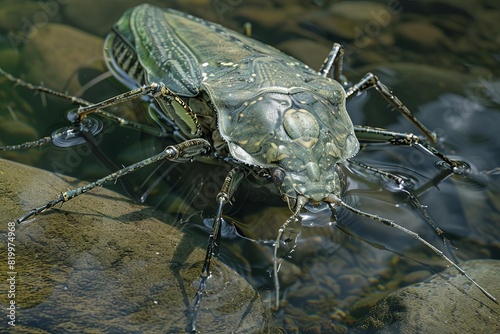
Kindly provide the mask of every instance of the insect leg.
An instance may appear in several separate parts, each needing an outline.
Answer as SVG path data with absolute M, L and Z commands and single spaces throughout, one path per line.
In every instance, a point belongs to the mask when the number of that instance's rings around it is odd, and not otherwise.
M 419 190 L 414 190 L 409 188 L 404 178 L 361 163 L 349 160 L 349 163 L 354 164 L 383 176 L 393 181 L 398 187 L 405 194 L 412 204 L 420 213 L 425 220 L 434 230 L 437 235 L 441 237 L 445 246 L 448 247 L 449 241 L 445 236 L 443 230 L 440 229 L 430 216 L 424 206 L 418 198 L 418 195 L 447 178 L 452 174 L 465 174 L 469 172 L 469 166 L 463 162 L 452 160 L 413 134 L 392 132 L 385 130 L 359 126 L 355 126 L 356 135 L 361 142 L 373 143 L 382 142 L 389 143 L 396 146 L 415 146 L 423 151 L 436 157 L 447 163 L 450 168 L 442 171 Z
M 210 143 L 203 139 L 191 139 L 176 145 L 168 146 L 165 150 L 158 154 L 117 171 L 96 181 L 90 183 L 83 187 L 72 189 L 60 194 L 58 198 L 30 211 L 30 212 L 16 220 L 17 224 L 25 221 L 31 217 L 46 211 L 59 203 L 64 203 L 82 194 L 87 192 L 96 187 L 102 186 L 105 183 L 114 181 L 123 176 L 131 173 L 152 163 L 166 159 L 178 162 L 183 162 L 190 161 L 208 152 L 210 148 Z
M 348 163 L 353 164 L 365 169 L 381 175 L 389 179 L 396 184 L 398 188 L 408 188 L 411 180 L 401 176 L 367 165 L 366 164 L 348 159 Z M 434 177 L 422 185 L 417 189 L 412 189 L 414 196 L 417 197 L 425 193 L 432 188 L 434 188 L 453 174 L 453 170 L 447 169 L 446 170 L 442 170 Z
M 200 283 L 190 315 L 190 332 L 196 332 L 196 322 L 197 314 L 206 285 L 206 282 L 210 274 L 210 267 L 212 256 L 218 256 L 220 243 L 222 218 L 222 210 L 226 203 L 230 203 L 235 191 L 246 175 L 246 171 L 240 167 L 235 167 L 229 172 L 224 181 L 220 191 L 216 198 L 218 206 L 211 231 L 205 258 L 200 277 Z
M 175 124 L 180 128 L 183 133 L 197 137 L 201 135 L 201 126 L 196 115 L 186 102 L 162 83 L 151 85 L 156 85 L 155 91 L 151 95 L 156 98 L 162 109 Z
M 101 109 L 122 103 L 128 101 L 140 98 L 145 95 L 152 94 L 158 94 L 158 91 L 165 85 L 161 84 L 153 83 L 152 84 L 143 86 L 126 92 L 115 96 L 101 102 L 93 104 L 82 106 L 79 107 L 76 113 L 73 114 L 73 119 L 69 119 L 74 122 L 79 122 L 90 114 L 96 112 Z
M 344 202 L 339 198 L 332 194 L 331 193 L 329 201 L 332 211 L 335 206 L 341 206 L 358 215 L 363 216 L 382 223 L 388 226 L 399 230 L 409 235 L 420 242 L 425 245 L 435 253 L 449 263 L 458 270 L 460 274 L 466 278 L 477 287 L 479 288 L 481 292 L 491 300 L 497 304 L 499 303 L 495 297 L 482 287 L 474 280 L 460 267 L 450 259 L 440 250 L 421 237 L 416 233 L 407 229 L 404 227 L 395 223 L 394 221 L 377 216 L 360 210 L 350 206 Z
M 68 100 L 69 102 L 92 109 L 95 113 L 107 118 L 117 123 L 121 126 L 130 128 L 159 137 L 165 137 L 171 135 L 158 128 L 130 121 L 112 114 L 103 110 L 97 108 L 93 108 L 94 104 L 78 97 L 65 94 L 40 85 L 34 85 L 17 78 L 0 68 L 0 76 L 3 76 L 16 85 L 21 86 L 34 91 L 51 95 Z M 77 132 L 81 129 L 78 123 L 83 117 L 74 117 L 78 113 L 72 112 L 72 121 L 75 126 L 70 129 L 65 129 L 62 131 L 58 131 L 51 136 L 47 136 L 39 140 L 11 146 L 0 147 L 0 150 L 4 151 L 9 150 L 15 150 L 39 146 L 52 142 L 57 141 L 58 137 L 65 137 L 70 131 Z M 127 100 L 119 100 L 118 103 L 124 102 Z M 136 96 L 141 97 L 142 95 Z
M 469 171 L 469 167 L 465 162 L 453 160 L 448 157 L 412 133 L 400 133 L 377 128 L 373 128 L 364 126 L 354 126 L 354 130 L 359 140 L 363 142 L 372 143 L 389 143 L 395 146 L 415 146 L 427 153 L 434 156 L 447 163 L 455 174 L 467 174 Z
M 24 149 L 41 146 L 47 143 L 49 143 L 53 141 L 53 137 L 51 136 L 47 136 L 35 141 L 27 142 L 15 145 L 11 145 L 0 147 L 0 151 L 8 151 Z
M 342 74 L 343 60 L 344 50 L 343 46 L 335 42 L 332 49 L 323 63 L 318 73 L 324 77 L 327 77 L 328 73 L 333 69 L 333 79 L 337 81 L 342 83 Z
M 380 175 L 390 180 L 395 183 L 398 189 L 405 194 L 412 204 L 420 213 L 424 218 L 429 225 L 433 228 L 436 234 L 442 238 L 444 244 L 448 249 L 449 240 L 445 236 L 443 230 L 439 228 L 432 218 L 430 216 L 425 208 L 425 206 L 419 201 L 417 192 L 412 189 L 407 185 L 407 181 L 404 177 L 385 171 L 379 169 L 356 161 L 348 160 L 349 163 L 360 167 Z M 453 173 L 450 171 L 448 171 L 444 174 L 438 174 L 439 180 L 433 180 L 439 182 L 445 179 Z
M 278 235 L 276 239 L 274 244 L 273 263 L 273 274 L 275 293 L 275 310 L 279 310 L 280 298 L 280 286 L 278 273 L 280 269 L 282 261 L 279 260 L 278 255 L 278 251 L 280 244 L 281 238 L 287 227 L 301 217 L 295 214 L 286 220 L 286 221 L 280 228 L 278 231 Z
M 378 77 L 371 73 L 367 73 L 361 80 L 346 91 L 346 99 L 349 99 L 359 93 L 374 87 L 388 103 L 404 116 L 409 121 L 417 127 L 431 143 L 436 144 L 437 142 L 437 135 L 422 124 L 402 102 L 378 79 Z

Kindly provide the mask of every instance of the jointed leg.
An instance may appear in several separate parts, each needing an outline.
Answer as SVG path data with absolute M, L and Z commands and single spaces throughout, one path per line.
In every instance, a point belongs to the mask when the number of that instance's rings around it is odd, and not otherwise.
M 283 259 L 278 259 L 278 251 L 280 244 L 281 239 L 283 234 L 288 226 L 296 221 L 300 221 L 301 217 L 296 213 L 289 218 L 288 218 L 284 224 L 279 228 L 278 235 L 276 239 L 274 244 L 273 265 L 273 273 L 275 293 L 275 310 L 279 309 L 280 297 L 280 286 L 278 273 Z
M 51 142 L 54 140 L 53 136 L 47 136 L 35 141 L 27 142 L 15 145 L 11 145 L 0 147 L 0 151 L 10 151 L 14 150 L 25 149 L 33 147 L 38 147 Z
M 417 127 L 432 144 L 437 144 L 437 136 L 420 122 L 402 102 L 372 73 L 367 73 L 358 83 L 349 88 L 346 92 L 346 98 L 347 100 L 359 93 L 374 87 L 388 103 L 399 112 L 408 120 Z M 326 77 L 333 68 L 333 79 L 340 83 L 343 83 L 342 72 L 344 49 L 340 44 L 335 43 L 320 69 L 319 74 Z
M 0 68 L 0 75 L 2 75 L 15 84 L 37 92 L 44 93 L 68 100 L 70 102 L 77 105 L 89 107 L 93 106 L 93 103 L 83 99 L 56 91 L 43 86 L 31 84 L 13 76 Z M 136 129 L 142 132 L 150 134 L 155 136 L 162 137 L 169 135 L 157 128 L 130 121 L 107 112 L 103 110 L 98 109 L 94 112 L 114 121 L 121 126 Z M 40 146 L 48 142 L 51 142 L 50 137 L 46 137 L 40 140 L 23 144 L 3 147 L 0 150 L 9 150 L 32 147 L 36 146 Z M 75 111 L 69 116 L 74 119 L 70 120 L 75 122 Z M 53 134 L 52 137 L 56 136 L 58 134 Z M 75 124 L 75 126 L 79 124 Z
M 371 73 L 367 73 L 358 83 L 349 88 L 346 92 L 346 99 L 349 99 L 359 93 L 374 87 L 387 102 L 405 117 L 409 121 L 417 127 L 432 144 L 437 144 L 437 136 L 420 122 L 402 102 L 378 79 L 378 77 Z
M 115 172 L 107 176 L 80 188 L 72 189 L 60 194 L 58 198 L 40 207 L 33 209 L 25 215 L 17 219 L 16 222 L 20 223 L 35 215 L 39 214 L 53 207 L 59 203 L 63 203 L 94 188 L 115 180 L 123 176 L 131 173 L 152 163 L 166 159 L 178 162 L 184 162 L 189 161 L 207 153 L 210 149 L 210 143 L 203 139 L 192 139 L 176 145 L 168 146 L 165 150 L 158 154 L 122 169 Z
M 273 272 L 275 289 L 275 308 L 278 309 L 280 300 L 279 295 L 280 287 L 278 273 L 281 263 L 278 259 L 278 251 L 280 244 L 281 238 L 287 227 L 291 224 L 299 220 L 301 220 L 300 213 L 307 201 L 305 196 L 299 195 L 297 199 L 294 211 L 292 216 L 288 218 L 278 231 L 278 234 L 274 244 L 273 268 Z
M 222 211 L 225 204 L 230 202 L 236 190 L 246 174 L 245 170 L 240 167 L 235 167 L 230 171 L 226 177 L 219 193 L 216 198 L 218 205 L 217 211 L 214 220 L 210 235 L 206 254 L 200 278 L 200 283 L 191 312 L 190 319 L 190 332 L 196 332 L 196 322 L 197 314 L 206 285 L 207 280 L 210 275 L 210 270 L 211 260 L 213 256 L 218 256 L 220 243 L 222 219 Z
M 429 154 L 435 156 L 448 164 L 455 174 L 464 174 L 468 173 L 469 167 L 466 163 L 459 161 L 453 160 L 448 157 L 415 135 L 410 133 L 401 133 L 389 131 L 387 130 L 362 126 L 355 126 L 354 128 L 356 135 L 361 142 L 374 143 L 389 143 L 395 146 L 415 146 Z
M 78 136 L 80 131 L 89 131 L 96 135 L 97 133 L 90 129 L 88 125 L 82 123 L 83 119 L 92 113 L 96 113 L 114 121 L 123 126 L 131 128 L 160 137 L 172 135 L 163 131 L 159 128 L 153 127 L 138 123 L 129 121 L 102 110 L 104 108 L 142 97 L 149 94 L 154 97 L 166 101 L 173 106 L 174 111 L 183 121 L 187 122 L 187 126 L 191 131 L 191 135 L 197 138 L 201 133 L 201 127 L 196 116 L 189 106 L 178 96 L 162 83 L 155 83 L 135 89 L 113 97 L 104 101 L 94 104 L 83 99 L 52 90 L 43 86 L 37 86 L 26 82 L 9 74 L 0 68 L 0 74 L 16 84 L 32 90 L 66 99 L 72 103 L 79 104 L 79 108 L 68 113 L 68 119 L 72 122 L 72 126 L 59 131 L 50 136 L 45 137 L 39 140 L 11 146 L 0 147 L 0 151 L 13 150 L 38 146 L 51 142 L 57 144 L 57 140 L 68 135 L 74 136 Z
M 356 135 L 361 142 L 376 143 L 386 142 L 396 146 L 416 146 L 427 153 L 432 155 L 440 159 L 448 164 L 450 168 L 449 173 L 445 173 L 439 176 L 443 179 L 447 177 L 452 173 L 459 174 L 465 174 L 469 172 L 469 166 L 463 162 L 452 160 L 418 137 L 409 133 L 399 133 L 385 130 L 359 126 L 355 126 Z M 437 137 L 415 118 L 413 114 L 402 103 L 397 97 L 392 94 L 388 88 L 379 81 L 377 77 L 369 72 L 359 83 L 350 88 L 347 92 L 347 98 L 350 98 L 359 92 L 375 87 L 385 99 L 419 129 L 431 143 L 437 143 Z M 409 235 L 425 245 L 453 266 L 485 295 L 494 302 L 498 304 L 498 300 L 466 274 L 467 273 L 450 259 L 441 251 L 414 232 L 407 229 L 387 219 L 361 211 L 344 203 L 340 198 L 332 204 L 332 210 L 335 205 L 342 206 L 356 214 L 381 222 L 386 225 L 397 229 Z M 436 225 L 416 196 L 410 189 L 404 186 L 404 180 L 397 176 L 356 162 L 358 165 L 388 177 L 397 183 L 408 196 L 412 203 L 434 229 L 436 233 L 442 237 L 446 246 L 446 239 L 443 235 L 443 231 Z
M 358 138 L 361 142 L 375 143 L 377 142 L 384 143 L 389 143 L 396 146 L 415 146 L 423 150 L 427 153 L 436 157 L 447 163 L 451 168 L 445 173 L 439 173 L 438 179 L 432 180 L 432 185 L 449 177 L 452 173 L 461 174 L 467 173 L 469 166 L 462 162 L 453 160 L 449 158 L 413 134 L 400 133 L 366 127 L 356 126 L 355 131 Z M 444 233 L 434 222 L 420 202 L 416 193 L 406 185 L 406 181 L 401 177 L 361 163 L 349 159 L 349 163 L 354 164 L 383 176 L 393 181 L 399 188 L 402 192 L 406 193 L 411 202 L 414 206 L 421 214 L 427 222 L 434 230 L 438 236 L 441 236 L 446 246 L 448 242 L 442 233 Z
M 344 50 L 342 46 L 338 43 L 334 43 L 332 49 L 325 60 L 320 69 L 319 74 L 325 77 L 329 74 L 333 67 L 333 79 L 338 82 L 342 83 L 342 74 L 343 60 Z
M 429 225 L 433 228 L 436 234 L 442 238 L 444 243 L 447 248 L 449 241 L 444 235 L 444 231 L 437 226 L 437 225 L 427 212 L 424 205 L 422 205 L 418 198 L 414 190 L 407 186 L 406 181 L 403 177 L 379 169 L 359 162 L 348 160 L 349 163 L 360 167 L 387 178 L 395 183 L 400 191 L 406 194 L 411 203 L 420 213 L 424 218 Z M 447 176 L 442 175 L 442 180 L 446 179 L 452 173 L 450 172 L 445 175 Z

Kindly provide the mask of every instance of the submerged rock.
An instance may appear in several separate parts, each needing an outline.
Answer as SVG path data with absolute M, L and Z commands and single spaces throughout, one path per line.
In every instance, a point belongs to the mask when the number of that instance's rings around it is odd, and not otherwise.
M 185 233 L 175 226 L 172 217 L 135 203 L 124 197 L 99 187 L 23 224 L 15 226 L 15 267 L 10 270 L 15 272 L 16 286 L 16 328 L 29 332 L 73 333 L 88 332 L 183 332 L 188 322 L 186 311 L 192 304 L 199 282 L 199 275 L 205 254 L 203 241 Z M 211 277 L 208 281 L 207 293 L 202 300 L 197 327 L 205 333 L 214 332 L 260 333 L 266 329 L 267 314 L 259 295 L 235 272 L 219 262 L 214 260 Z M 35 207 L 57 197 L 58 193 L 75 186 L 75 179 L 70 185 L 60 176 L 5 160 L 0 160 L 1 215 L 3 222 L 0 227 L 5 245 L 8 224 Z M 1 303 L 3 308 L 11 301 L 4 296 Z M 8 259 L 4 247 L 1 258 Z
M 45 86 L 56 90 L 62 91 L 66 90 L 71 93 L 78 91 L 81 87 L 77 80 L 70 80 L 83 67 L 90 68 L 100 71 L 104 71 L 104 65 L 102 59 L 103 40 L 97 37 L 68 26 L 56 23 L 50 23 L 38 29 L 36 34 L 28 40 L 22 52 L 21 60 L 24 65 L 27 74 L 25 80 L 36 84 L 42 81 Z
M 374 307 L 355 327 L 350 333 L 473 333 L 496 333 L 500 332 L 499 306 L 482 294 L 480 290 L 453 268 L 449 268 L 440 274 L 432 276 L 428 281 L 411 285 L 392 293 Z M 500 297 L 500 286 L 497 281 L 500 274 L 500 260 L 470 260 L 461 266 L 467 273 L 471 277 L 495 297 Z

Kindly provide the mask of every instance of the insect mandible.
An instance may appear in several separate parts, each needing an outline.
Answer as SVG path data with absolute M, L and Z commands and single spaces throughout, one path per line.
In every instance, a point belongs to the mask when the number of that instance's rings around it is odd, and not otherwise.
M 249 175 L 272 182 L 292 213 L 278 232 L 274 248 L 275 258 L 273 267 L 276 295 L 276 307 L 279 307 L 279 293 L 277 252 L 283 231 L 291 222 L 300 219 L 300 212 L 310 206 L 326 203 L 332 208 L 341 207 L 407 233 L 427 246 L 455 267 L 492 300 L 497 301 L 442 252 L 415 233 L 389 220 L 350 206 L 341 199 L 342 185 L 339 165 L 355 156 L 359 149 L 359 137 L 395 145 L 414 146 L 443 160 L 451 173 L 462 173 L 467 167 L 460 162 L 452 160 L 434 148 L 437 137 L 417 120 L 398 98 L 370 72 L 360 82 L 345 90 L 342 84 L 343 47 L 335 43 L 319 72 L 280 51 L 215 24 L 174 10 L 166 10 L 144 4 L 127 11 L 116 24 L 106 40 L 105 55 L 109 70 L 132 90 L 94 105 L 80 99 L 74 100 L 82 106 L 70 116 L 71 126 L 38 141 L 0 149 L 5 150 L 40 145 L 44 143 L 61 141 L 69 135 L 77 138 L 80 132 L 88 130 L 87 116 L 95 112 L 112 117 L 100 109 L 147 95 L 154 97 L 160 111 L 159 119 L 175 126 L 180 143 L 169 146 L 160 153 L 80 188 L 64 192 L 56 199 L 31 211 L 18 219 L 18 224 L 56 205 L 152 163 L 166 159 L 177 162 L 188 162 L 200 157 L 210 157 L 232 166 L 216 197 L 217 208 L 202 271 L 200 285 L 191 311 L 191 328 L 196 330 L 196 317 L 210 272 L 211 258 L 219 253 L 223 209 L 231 200 L 242 180 Z M 421 131 L 426 139 L 407 133 L 400 133 L 353 125 L 345 106 L 346 100 L 369 88 L 376 88 L 385 99 Z M 393 175 L 386 174 L 404 188 L 404 180 Z M 1 73 L 17 83 L 27 85 L 2 70 Z M 43 87 L 33 88 L 50 93 L 55 93 Z

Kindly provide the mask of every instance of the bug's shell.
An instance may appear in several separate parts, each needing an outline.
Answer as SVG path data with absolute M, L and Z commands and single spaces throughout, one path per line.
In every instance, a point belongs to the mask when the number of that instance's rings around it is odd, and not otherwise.
M 312 201 L 319 202 L 331 193 L 338 194 L 340 190 L 335 165 L 357 154 L 359 145 L 354 133 L 352 123 L 345 109 L 345 91 L 338 82 L 321 76 L 306 65 L 274 48 L 239 34 L 216 24 L 170 9 L 164 10 L 148 5 L 140 5 L 125 13 L 114 27 L 128 46 L 128 56 L 122 56 L 128 63 L 121 60 L 114 60 L 114 71 L 142 83 L 162 82 L 171 90 L 183 98 L 202 96 L 208 97 L 207 105 L 217 119 L 219 133 L 226 143 L 232 157 L 247 164 L 264 168 L 283 167 L 286 176 L 280 187 L 281 192 L 290 196 L 305 195 Z M 164 111 L 188 137 L 193 131 L 195 124 L 176 109 L 162 102 Z M 108 54 L 107 59 L 114 58 Z

